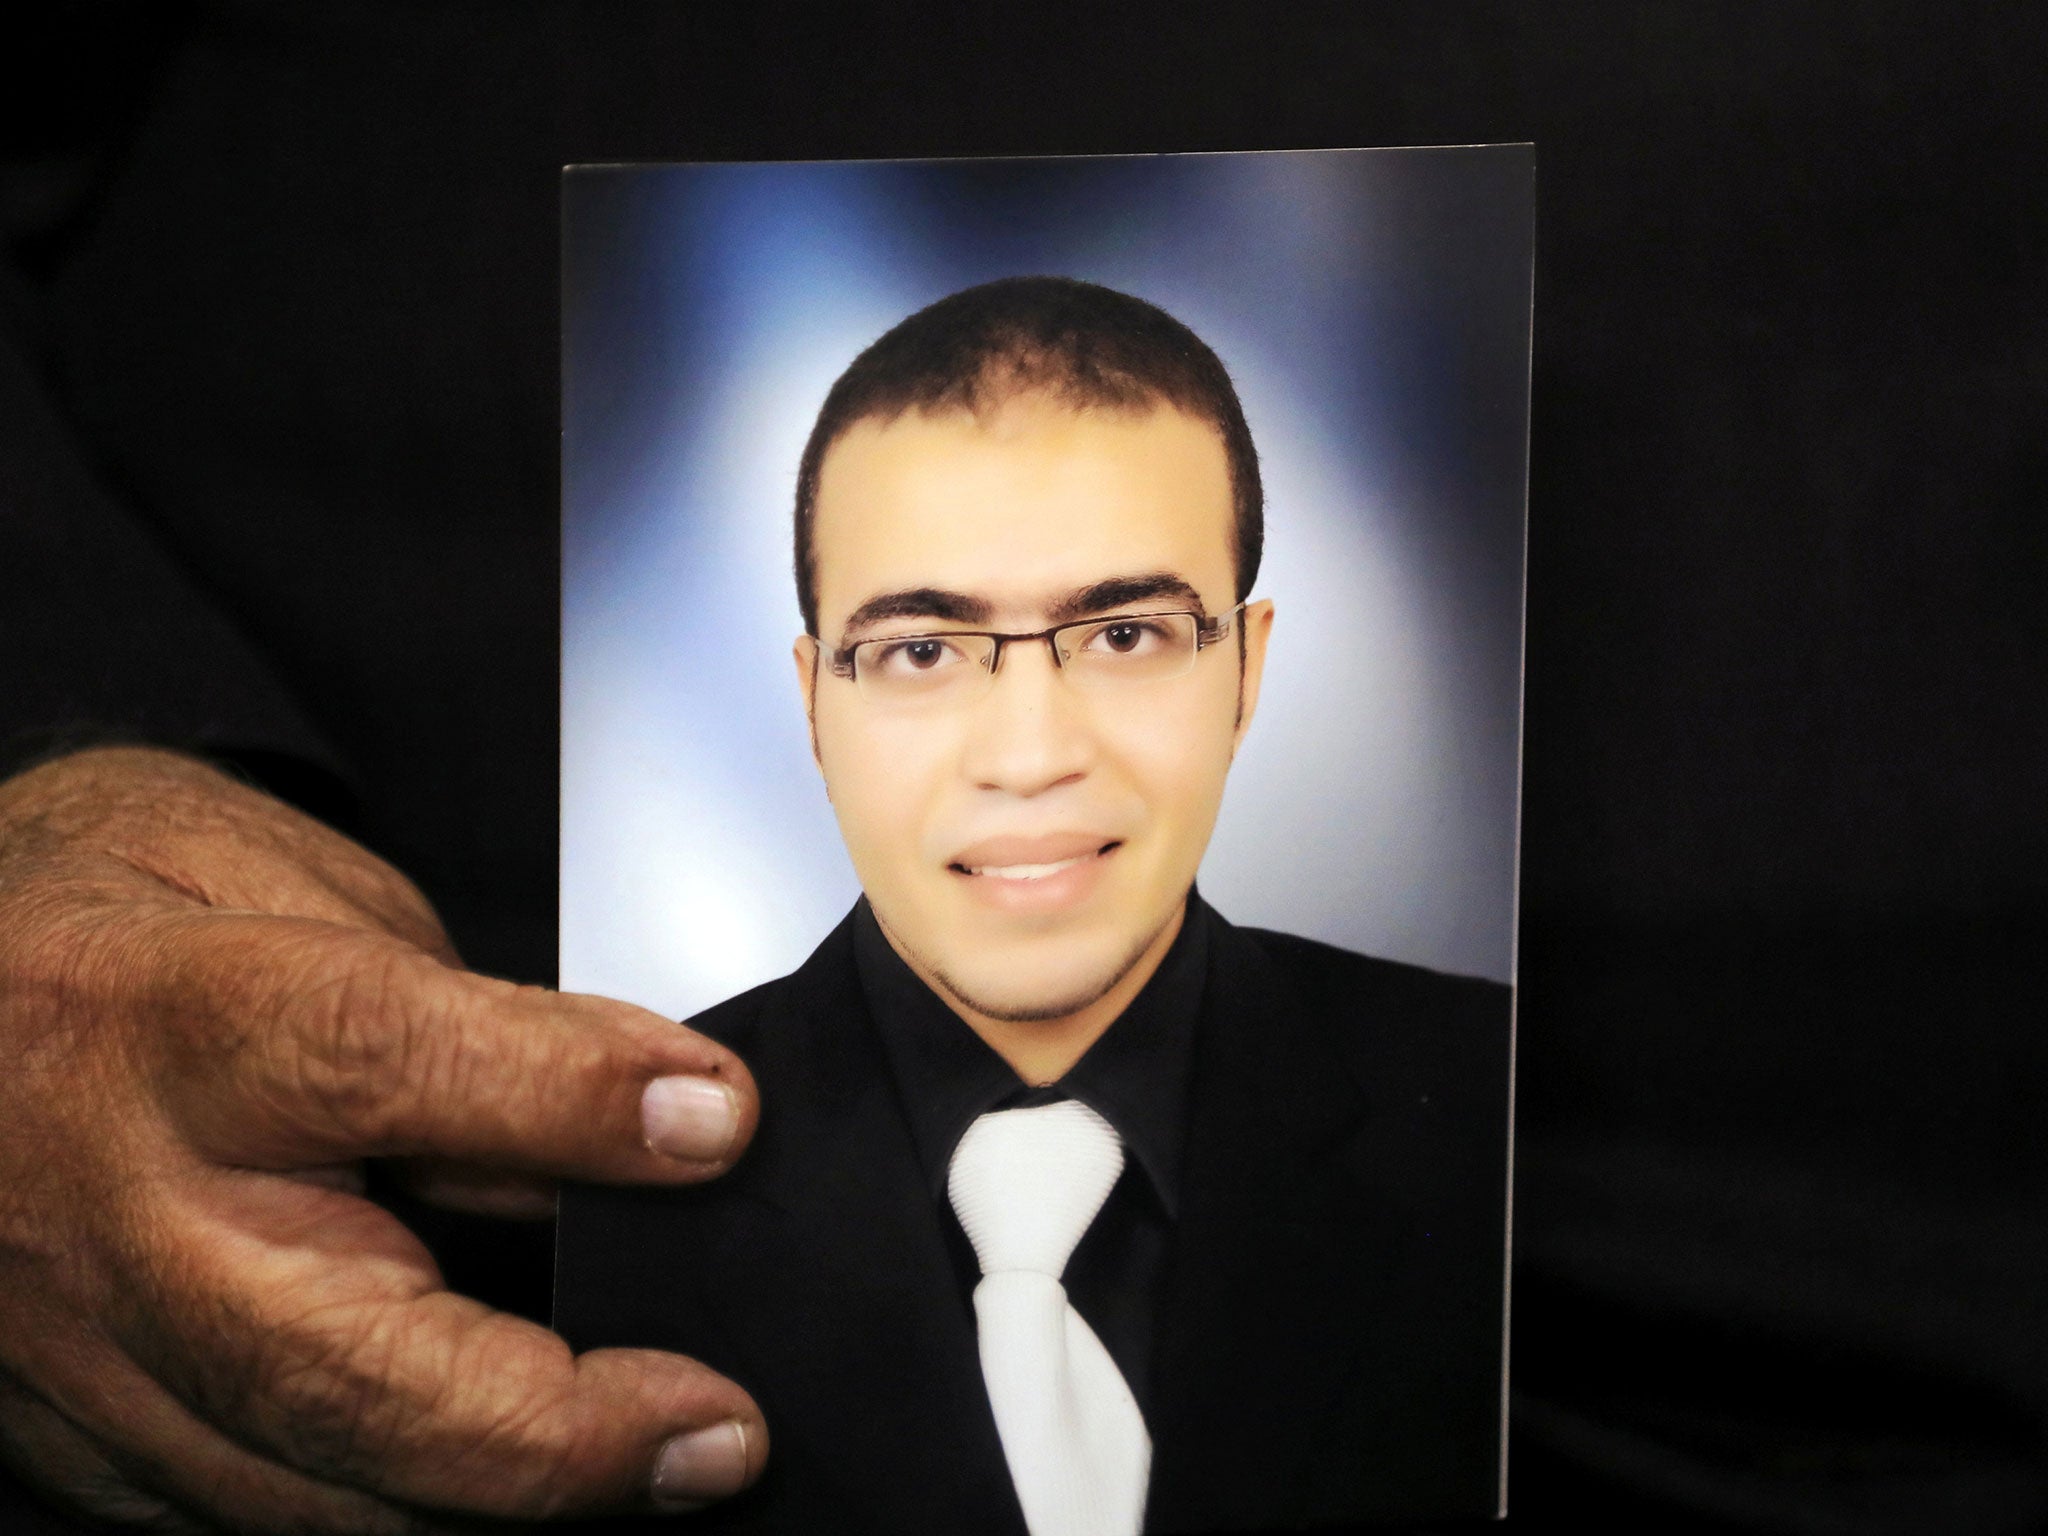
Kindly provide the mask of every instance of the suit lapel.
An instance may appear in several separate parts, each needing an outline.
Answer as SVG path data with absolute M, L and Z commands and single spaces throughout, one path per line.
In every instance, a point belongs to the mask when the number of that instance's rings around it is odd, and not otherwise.
M 1361 1210 L 1353 1153 L 1372 1116 L 1360 1091 L 1301 1002 L 1248 938 L 1216 918 L 1190 1097 L 1181 1215 L 1158 1328 L 1159 1356 L 1153 1419 L 1155 1453 L 1147 1525 L 1152 1530 L 1211 1529 L 1284 1522 L 1307 1506 L 1290 1501 L 1314 1479 L 1315 1459 L 1333 1452 L 1304 1426 L 1327 1423 L 1358 1369 L 1362 1340 L 1353 1320 L 1372 1304 L 1374 1255 L 1389 1251 Z M 1356 1456 L 1355 1442 L 1334 1453 Z
M 882 1531 L 960 1529 L 1022 1535 L 1023 1525 L 982 1383 L 974 1326 L 861 992 L 848 930 L 844 924 L 793 979 L 782 1015 L 763 1022 L 753 1065 L 764 1087 L 761 1135 L 733 1180 L 738 1198 L 723 1205 L 733 1230 L 720 1245 L 728 1283 L 707 1290 L 706 1303 L 742 1358 L 758 1363 L 756 1389 L 776 1435 L 828 1484 L 849 1490 L 841 1507 Z M 805 1128 L 802 1138 L 778 1134 L 783 1124 Z

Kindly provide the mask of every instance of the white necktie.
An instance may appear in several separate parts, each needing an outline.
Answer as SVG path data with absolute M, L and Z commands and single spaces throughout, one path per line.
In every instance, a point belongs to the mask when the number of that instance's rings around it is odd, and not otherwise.
M 1076 1245 L 1100 1209 L 1123 1166 L 1123 1147 L 1114 1129 L 1088 1106 L 1071 1100 L 983 1115 L 964 1134 L 950 1162 L 948 1194 L 984 1273 L 974 1293 L 983 1377 L 1030 1536 L 1134 1536 L 1141 1526 L 1151 1452 L 1149 1435 L 1128 1385 L 1099 1339 L 1068 1302 L 1060 1277 Z

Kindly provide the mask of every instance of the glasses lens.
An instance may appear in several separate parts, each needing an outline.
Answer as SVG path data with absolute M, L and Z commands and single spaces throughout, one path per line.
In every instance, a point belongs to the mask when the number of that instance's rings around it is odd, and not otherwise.
M 1197 619 L 1187 613 L 1122 616 L 1065 627 L 1056 635 L 1063 665 L 1077 681 L 1143 681 L 1176 676 L 1191 669 L 1197 654 Z
M 854 648 L 854 678 L 864 697 L 889 702 L 946 698 L 974 692 L 986 684 L 995 642 L 980 635 L 928 635 L 863 642 Z

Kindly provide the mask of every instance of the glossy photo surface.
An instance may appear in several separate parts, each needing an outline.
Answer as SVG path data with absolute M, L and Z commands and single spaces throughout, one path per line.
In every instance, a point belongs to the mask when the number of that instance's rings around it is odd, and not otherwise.
M 557 1326 L 577 1348 L 654 1347 L 691 1354 L 748 1387 L 771 1426 L 768 1472 L 718 1517 L 736 1532 L 824 1529 L 1108 1536 L 1496 1515 L 1504 1503 L 1504 1372 L 1533 174 L 1527 146 L 1042 161 L 573 167 L 565 176 L 562 986 L 635 1000 L 732 1046 L 760 1086 L 761 1128 L 732 1173 L 700 1189 L 567 1189 L 558 1226 Z M 1055 1124 L 1090 1125 L 1093 1192 L 1068 1222 L 1058 1149 L 1024 1160 L 1013 1192 L 960 1173 L 966 1152 Z M 1067 1234 L 1042 1258 L 988 1234 L 1007 1219 Z M 1025 1282 L 1052 1308 L 1042 1332 L 1006 1301 Z

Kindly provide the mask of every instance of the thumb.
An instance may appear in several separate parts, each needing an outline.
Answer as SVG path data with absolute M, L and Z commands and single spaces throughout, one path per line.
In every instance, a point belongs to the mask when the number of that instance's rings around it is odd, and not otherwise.
M 167 1029 L 158 1079 L 166 1108 L 198 1149 L 223 1162 L 282 1169 L 370 1156 L 438 1158 L 530 1175 L 619 1183 L 687 1182 L 720 1173 L 745 1149 L 759 1115 L 755 1087 L 746 1067 L 732 1051 L 654 1013 L 614 1000 L 516 985 L 460 971 L 389 937 L 307 920 L 214 910 L 166 915 L 164 924 L 191 927 L 183 943 L 150 945 L 155 955 L 179 957 L 152 974 Z M 180 1049 L 179 1031 L 203 1034 L 205 1049 Z

